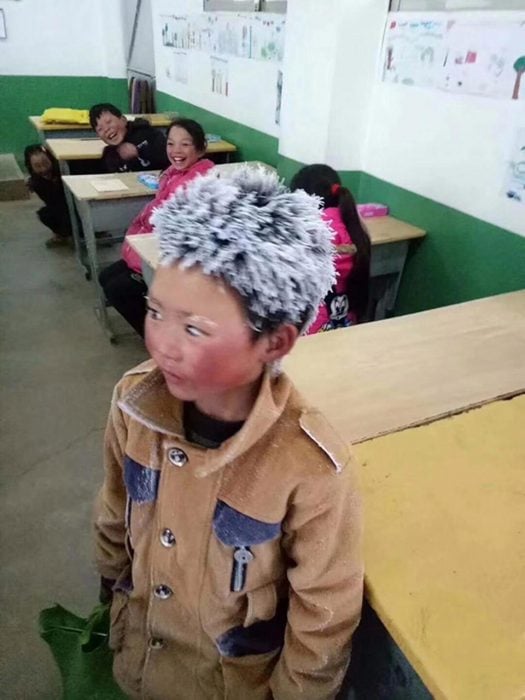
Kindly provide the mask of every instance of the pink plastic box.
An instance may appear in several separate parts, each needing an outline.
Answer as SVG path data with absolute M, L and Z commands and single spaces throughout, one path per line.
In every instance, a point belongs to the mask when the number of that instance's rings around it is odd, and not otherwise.
M 367 203 L 363 204 L 358 204 L 357 207 L 359 213 L 361 217 L 365 218 L 385 216 L 388 215 L 389 211 L 388 207 L 386 205 L 375 203 Z

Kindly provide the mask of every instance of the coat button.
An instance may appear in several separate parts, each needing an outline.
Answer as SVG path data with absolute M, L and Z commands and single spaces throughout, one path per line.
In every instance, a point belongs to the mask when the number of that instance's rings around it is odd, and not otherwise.
M 173 592 L 169 586 L 161 584 L 154 588 L 154 596 L 162 600 L 166 600 L 172 596 Z
M 174 546 L 176 542 L 176 539 L 173 533 L 169 528 L 165 528 L 161 533 L 160 538 L 161 544 L 165 547 L 169 548 Z
M 149 647 L 154 650 L 162 649 L 164 646 L 164 640 L 159 638 L 151 638 L 149 642 Z
M 187 463 L 188 459 L 186 453 L 182 450 L 178 448 L 171 448 L 168 452 L 168 458 L 170 462 L 174 465 L 178 467 L 182 467 Z

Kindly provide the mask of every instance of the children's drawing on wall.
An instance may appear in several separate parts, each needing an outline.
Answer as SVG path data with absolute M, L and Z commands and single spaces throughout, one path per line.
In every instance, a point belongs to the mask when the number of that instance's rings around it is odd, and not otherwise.
M 383 81 L 440 89 L 451 92 L 505 99 L 523 99 L 525 91 L 521 86 L 521 78 L 525 70 L 525 22 L 499 21 L 490 22 L 461 17 L 456 13 L 439 22 L 423 18 L 403 18 L 397 13 L 389 16 L 389 24 L 385 35 Z
M 444 65 L 440 87 L 448 91 L 504 99 L 512 99 L 515 90 L 516 72 L 513 66 L 525 47 L 525 26 L 519 23 L 501 22 L 489 24 L 481 21 L 459 22 L 450 21 L 447 35 L 447 59 Z
M 188 84 L 188 53 L 184 51 L 173 51 L 173 81 L 184 84 Z
M 275 124 L 280 125 L 281 113 L 282 94 L 283 84 L 283 73 L 282 69 L 277 71 L 276 92 L 276 101 L 275 120 Z
M 278 15 L 267 15 L 266 17 L 262 16 L 255 16 L 252 21 L 251 30 L 252 30 L 251 45 L 251 57 L 259 60 L 282 61 L 284 54 L 284 37 L 285 19 Z
M 438 80 L 440 67 L 445 59 L 446 54 L 443 39 L 446 29 L 446 22 L 431 20 L 400 20 L 391 16 L 384 43 L 384 58 L 383 80 L 387 82 L 400 83 L 404 85 L 416 85 L 424 87 L 434 87 Z
M 211 80 L 211 91 L 216 94 L 228 97 L 229 92 L 228 73 L 228 60 L 220 57 L 210 56 Z
M 506 197 L 525 206 L 525 128 L 521 128 L 517 130 L 512 153 L 507 172 L 507 179 L 505 187 L 505 193 Z
M 512 99 L 518 99 L 523 96 L 521 89 L 525 90 L 525 85 L 521 87 L 521 81 L 522 77 L 525 72 L 525 55 L 521 55 L 521 56 L 517 58 L 513 65 L 513 68 L 516 74 L 513 91 Z

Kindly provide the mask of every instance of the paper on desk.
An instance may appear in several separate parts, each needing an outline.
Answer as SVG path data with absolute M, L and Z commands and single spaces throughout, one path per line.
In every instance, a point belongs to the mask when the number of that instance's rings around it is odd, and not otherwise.
M 117 178 L 110 179 L 103 179 L 91 180 L 90 183 L 98 192 L 106 192 L 121 191 L 129 189 L 122 181 Z

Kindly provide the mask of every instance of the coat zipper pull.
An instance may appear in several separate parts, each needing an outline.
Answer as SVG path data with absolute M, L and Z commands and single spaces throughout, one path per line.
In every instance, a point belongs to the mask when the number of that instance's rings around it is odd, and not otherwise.
M 243 545 L 244 546 L 235 547 L 233 555 L 233 563 L 231 583 L 231 591 L 236 592 L 240 592 L 244 588 L 246 577 L 248 563 L 253 560 L 254 556 L 248 547 Z

